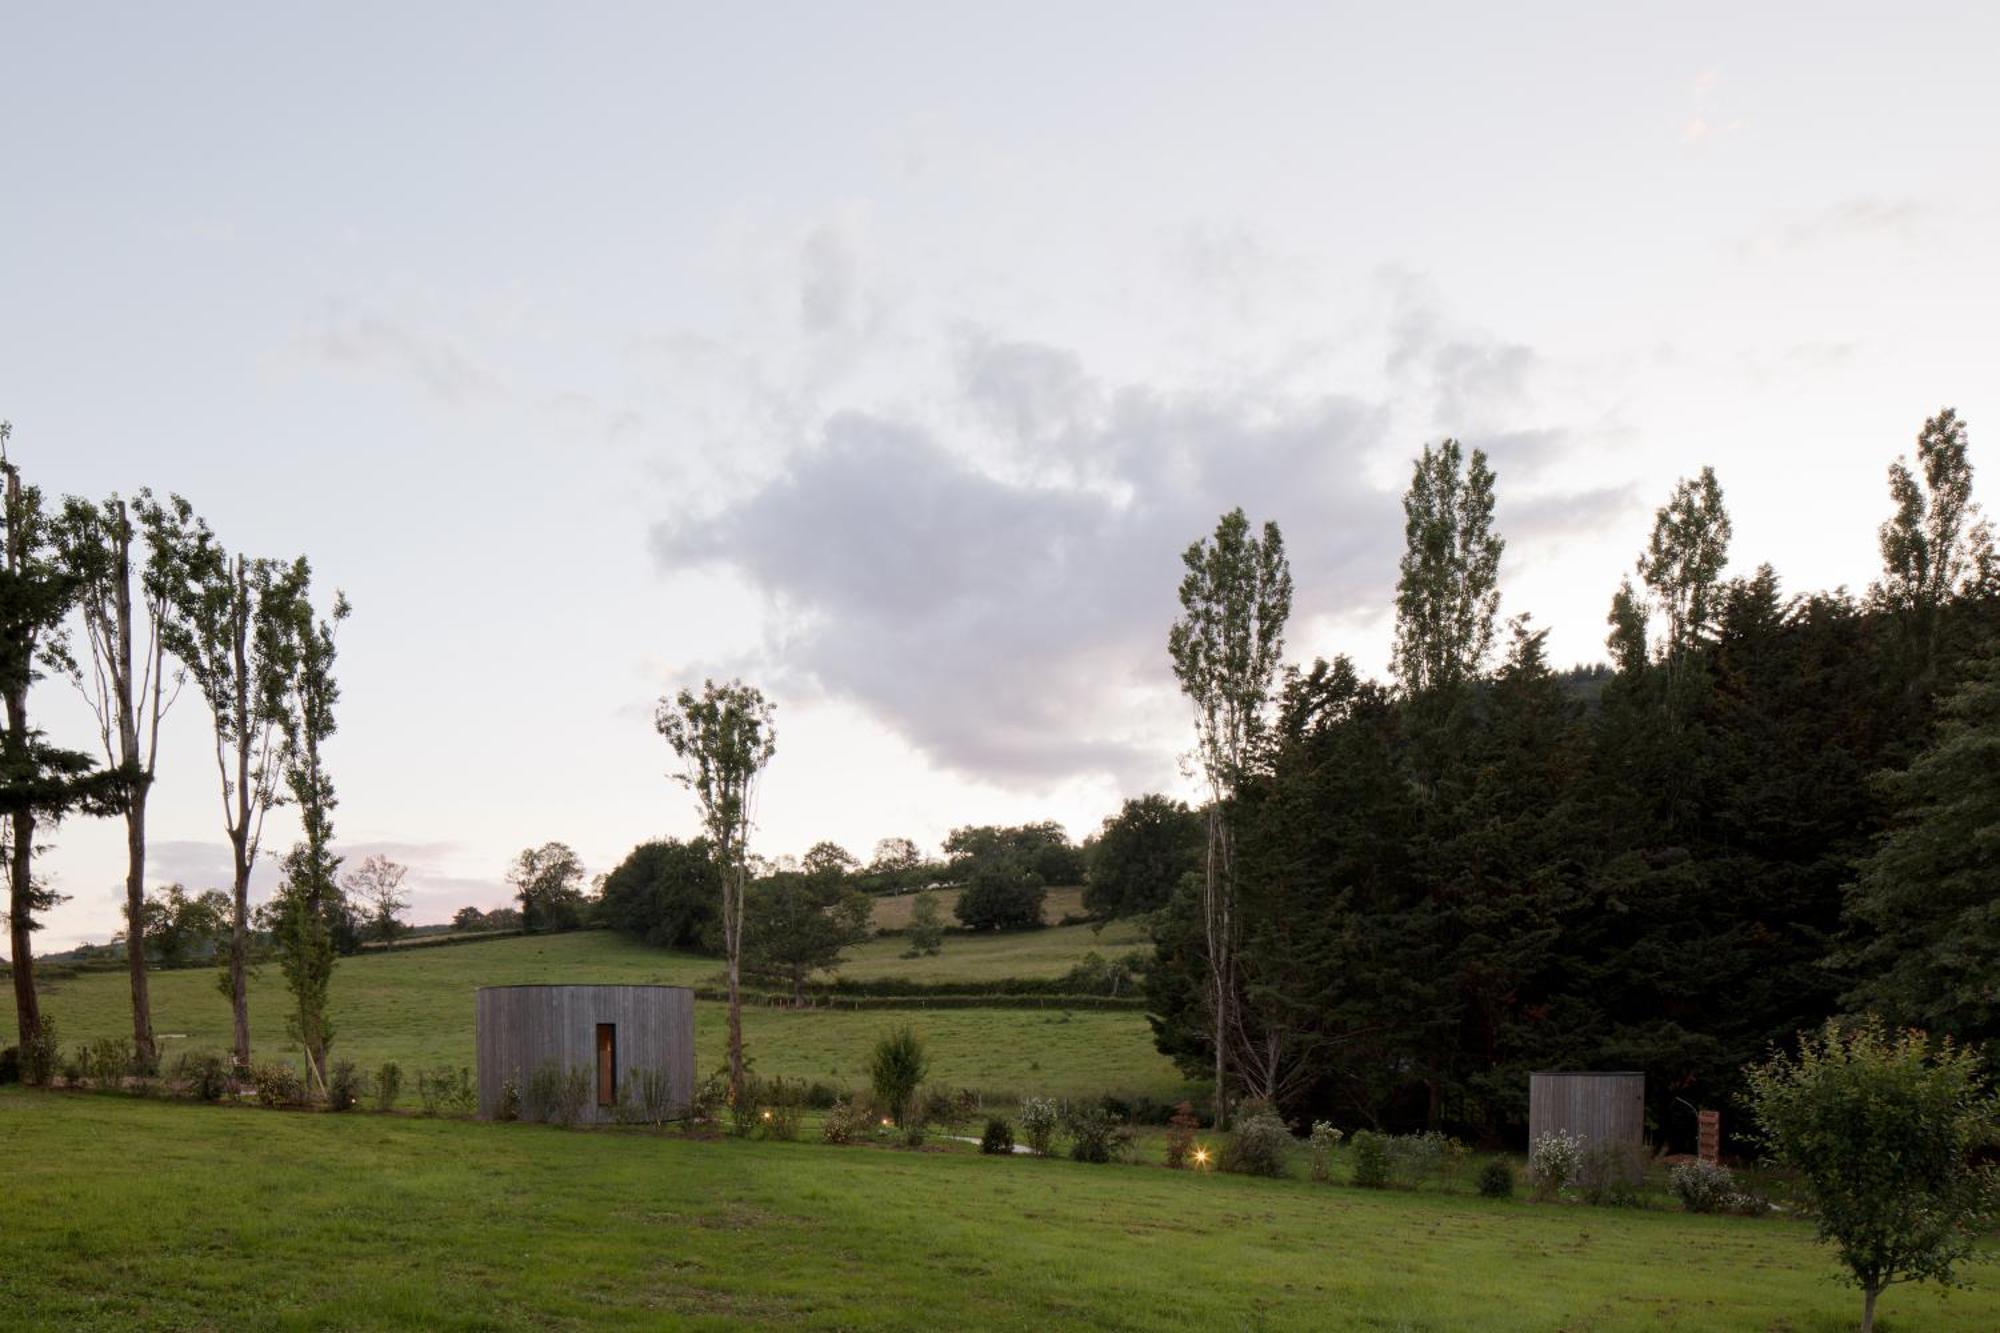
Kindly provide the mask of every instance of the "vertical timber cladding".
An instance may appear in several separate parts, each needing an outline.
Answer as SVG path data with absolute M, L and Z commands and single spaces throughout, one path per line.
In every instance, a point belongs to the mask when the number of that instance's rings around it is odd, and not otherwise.
M 1627 1145 L 1636 1152 L 1643 1149 L 1645 1076 L 1640 1072 L 1536 1072 L 1531 1074 L 1529 1135 L 1531 1144 L 1545 1133 L 1564 1131 L 1581 1140 L 1585 1147 L 1605 1141 Z
M 632 985 L 526 985 L 481 988 L 475 997 L 479 1115 L 490 1119 L 497 1113 L 505 1080 L 514 1077 L 523 1088 L 532 1072 L 545 1063 L 587 1071 L 594 1095 L 598 1089 L 600 1025 L 613 1028 L 617 1079 L 621 1083 L 630 1071 L 659 1068 L 667 1071 L 671 1100 L 678 1108 L 687 1106 L 694 1089 L 693 992 L 685 987 Z M 613 1119 L 613 1109 L 591 1096 L 583 1119 L 603 1123 Z

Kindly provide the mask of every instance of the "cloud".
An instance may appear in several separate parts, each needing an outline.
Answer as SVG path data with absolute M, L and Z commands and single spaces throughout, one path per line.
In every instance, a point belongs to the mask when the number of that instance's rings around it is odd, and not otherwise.
M 420 331 L 403 322 L 374 314 L 337 317 L 300 334 L 296 345 L 308 356 L 350 370 L 370 370 L 411 380 L 434 397 L 452 406 L 504 400 L 509 395 L 500 377 L 446 336 Z
M 1070 409 L 1095 395 L 1073 354 L 1017 342 L 977 348 L 960 363 L 965 407 L 1023 435 L 1059 434 L 1070 465 L 1047 479 L 965 457 L 925 426 L 849 410 L 827 419 L 820 439 L 762 486 L 708 517 L 659 524 L 653 546 L 665 569 L 725 565 L 770 597 L 781 618 L 785 664 L 826 692 L 858 702 L 946 767 L 1030 786 L 1088 772 L 1158 782 L 1165 758 L 1153 730 L 1172 697 L 1163 641 L 1175 613 L 1180 549 L 1212 529 L 1220 511 L 1240 502 L 1255 520 L 1276 518 L 1287 533 L 1305 615 L 1349 610 L 1392 568 L 1401 535 L 1394 503 L 1361 478 L 1363 458 L 1381 443 L 1382 416 L 1367 404 L 1335 396 L 1283 405 L 1164 393 L 1137 385 L 1106 395 L 1095 420 Z
M 1907 241 L 1918 238 L 1934 219 L 1934 209 L 1913 199 L 1855 195 L 1815 211 L 1775 222 L 1735 242 L 1737 254 L 1747 257 L 1764 257 L 1824 246 L 1873 241 Z

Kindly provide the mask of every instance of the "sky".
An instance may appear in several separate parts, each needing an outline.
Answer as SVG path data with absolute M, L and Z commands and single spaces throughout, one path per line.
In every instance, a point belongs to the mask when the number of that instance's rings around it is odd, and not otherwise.
M 757 851 L 908 836 L 932 850 L 952 826 L 1055 818 L 1080 838 L 1131 795 L 1194 792 L 1181 761 L 1192 736 L 1165 654 L 1182 549 L 1235 505 L 1283 527 L 1298 590 L 1287 657 L 1346 655 L 1385 673 L 1410 460 L 1446 435 L 1486 450 L 1498 475 L 1504 617 L 1531 612 L 1559 663 L 1602 660 L 1605 607 L 1676 479 L 1715 466 L 1735 524 L 1732 573 L 1770 561 L 1792 592 L 1870 582 L 1890 463 L 1943 405 L 1966 416 L 1988 508 L 2000 486 L 2000 7 L 1978 5 L 1146 5 L 43 6 L 11 13 L 0 57 L 0 402 L 17 464 L 48 493 L 180 492 L 233 552 L 310 558 L 323 602 L 342 589 L 355 607 L 339 636 L 336 842 L 351 861 L 380 852 L 409 865 L 418 921 L 506 902 L 505 867 L 520 848 L 561 839 L 599 873 L 645 838 L 692 835 L 697 815 L 650 720 L 657 697 L 710 676 L 754 681 L 777 701 L 778 747 L 758 804 Z M 208 718 L 192 693 L 171 711 L 151 811 L 151 881 L 226 888 L 229 865 Z M 75 819 L 54 830 L 43 868 L 68 901 L 47 915 L 38 949 L 106 939 L 121 924 L 123 826 Z M 46 681 L 33 706 L 51 735 L 83 747 L 95 736 L 76 692 Z M 274 854 L 297 835 L 284 809 L 264 834 Z

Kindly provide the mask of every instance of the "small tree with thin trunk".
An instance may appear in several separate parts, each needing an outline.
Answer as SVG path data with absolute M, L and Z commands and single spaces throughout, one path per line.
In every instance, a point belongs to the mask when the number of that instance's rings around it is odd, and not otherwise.
M 728 997 L 728 1041 L 732 1100 L 741 1101 L 745 1079 L 741 1025 L 740 986 L 745 892 L 748 869 L 748 842 L 756 780 L 775 752 L 774 707 L 757 688 L 736 681 L 720 686 L 709 679 L 699 695 L 685 688 L 672 699 L 661 698 L 656 713 L 656 726 L 684 767 L 676 776 L 697 798 L 706 832 L 714 845 L 722 883 L 722 909 Z
M 147 528 L 172 610 L 163 628 L 168 652 L 184 664 L 210 709 L 226 834 L 232 853 L 232 918 L 225 984 L 232 1006 L 234 1060 L 246 1070 L 251 1056 L 248 1012 L 249 882 L 259 853 L 264 820 L 270 809 L 283 802 L 279 739 L 285 711 L 291 638 L 289 594 L 278 562 L 229 557 L 204 522 L 190 516 L 174 530 Z
M 1202 906 L 1215 1072 L 1215 1116 L 1218 1127 L 1227 1126 L 1229 1047 L 1237 1028 L 1237 952 L 1241 931 L 1236 892 L 1230 806 L 1263 725 L 1271 684 L 1278 665 L 1293 586 L 1278 526 L 1267 521 L 1260 536 L 1254 535 L 1240 507 L 1222 517 L 1211 540 L 1192 543 L 1183 556 L 1186 573 L 1178 591 L 1184 614 L 1171 629 L 1168 645 L 1176 676 L 1194 711 L 1197 760 L 1207 786 L 1207 848 L 1202 881 Z
M 125 813 L 127 852 L 126 896 L 127 956 L 135 1054 L 144 1067 L 156 1062 L 144 944 L 147 801 L 155 778 L 161 724 L 185 679 L 184 669 L 169 671 L 163 628 L 170 614 L 175 585 L 160 575 L 157 555 L 139 572 L 139 596 L 134 600 L 134 535 L 141 525 L 149 532 L 182 531 L 193 515 L 182 499 L 158 506 L 148 492 L 139 492 L 136 523 L 126 501 L 115 495 L 100 503 L 72 496 L 66 499 L 58 533 L 63 560 L 77 581 L 86 653 L 68 661 L 66 673 L 94 711 L 106 765 L 126 770 L 131 782 Z
M 333 1035 L 327 1011 L 336 952 L 334 930 L 336 916 L 346 911 L 336 873 L 341 859 L 332 853 L 332 812 L 338 803 L 325 761 L 324 745 L 336 730 L 334 711 L 340 693 L 333 674 L 335 626 L 350 613 L 345 596 L 336 592 L 330 620 L 316 619 L 309 595 L 310 570 L 302 558 L 285 569 L 272 594 L 283 599 L 289 638 L 282 658 L 287 678 L 282 725 L 284 740 L 281 765 L 287 787 L 300 813 L 303 838 L 285 859 L 286 884 L 279 917 L 278 944 L 283 968 L 295 1000 L 293 1027 L 305 1054 L 309 1079 L 326 1089 L 326 1051 Z
M 1802 1176 L 1821 1240 L 1832 1244 L 1864 1298 L 1862 1330 L 1872 1330 L 1879 1295 L 1895 1283 L 1931 1281 L 1952 1285 L 1957 1265 L 1969 1258 L 2000 1197 L 2000 1168 L 1974 1164 L 1973 1152 L 1992 1144 L 2000 1132 L 2000 1104 L 1982 1082 L 1977 1055 L 1948 1041 L 1933 1045 L 1921 1031 L 1890 1032 L 1872 1018 L 1845 1030 L 1837 1022 L 1803 1036 L 1797 1056 L 1779 1054 L 1748 1071 L 1751 1103 L 1774 1160 Z

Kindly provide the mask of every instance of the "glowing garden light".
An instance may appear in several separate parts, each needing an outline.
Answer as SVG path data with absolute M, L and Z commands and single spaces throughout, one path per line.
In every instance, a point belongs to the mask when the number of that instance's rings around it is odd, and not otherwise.
M 1210 1151 L 1205 1147 L 1195 1147 L 1192 1156 L 1192 1160 L 1197 1167 L 1206 1167 L 1210 1160 Z

